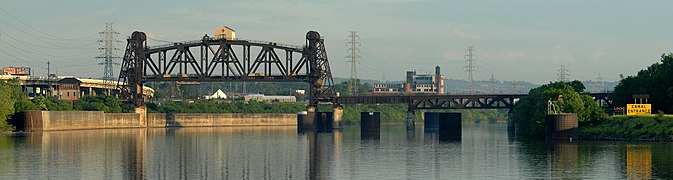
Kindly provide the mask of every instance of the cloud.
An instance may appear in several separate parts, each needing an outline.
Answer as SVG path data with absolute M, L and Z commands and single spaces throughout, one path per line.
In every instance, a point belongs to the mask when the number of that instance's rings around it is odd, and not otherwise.
M 472 32 L 466 32 L 460 29 L 454 29 L 447 31 L 440 34 L 441 36 L 446 37 L 453 39 L 464 39 L 475 40 L 482 39 L 484 38 L 480 35 Z
M 591 59 L 594 61 L 599 61 L 603 60 L 604 55 L 605 55 L 604 53 L 600 51 L 595 51 L 597 52 L 593 52 L 591 56 Z
M 519 50 L 500 50 L 496 55 L 496 59 L 501 60 L 509 60 L 513 61 L 522 60 L 526 60 L 530 58 L 530 56 L 528 52 Z
M 551 49 L 550 58 L 552 60 L 556 62 L 565 63 L 571 63 L 575 61 L 576 60 L 575 55 L 570 48 L 563 46 L 562 46 L 558 45 L 560 46 L 555 46 Z

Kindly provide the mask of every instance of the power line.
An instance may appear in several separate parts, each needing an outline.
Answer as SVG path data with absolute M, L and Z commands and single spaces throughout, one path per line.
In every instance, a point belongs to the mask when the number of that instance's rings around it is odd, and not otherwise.
M 349 86 L 349 90 L 351 95 L 356 95 L 358 87 L 356 86 L 358 85 L 357 80 L 357 69 L 356 65 L 358 62 L 362 57 L 358 54 L 360 49 L 356 46 L 360 45 L 360 44 L 359 40 L 361 38 L 357 35 L 357 31 L 350 31 L 350 35 L 347 37 L 351 40 L 345 44 L 350 47 L 346 51 L 351 53 L 345 57 L 345 58 L 349 59 L 348 63 L 351 63 L 350 79 Z
M 468 76 L 469 86 L 468 88 L 472 96 L 473 95 L 475 94 L 474 83 L 474 79 L 473 74 L 476 70 L 476 51 L 474 47 L 475 46 L 468 46 L 468 49 L 465 51 L 466 53 L 465 57 L 467 58 L 466 61 L 467 65 L 465 67 L 465 71 L 468 72 Z
M 61 38 L 47 32 L 39 30 L 39 29 L 29 25 L 24 22 L 18 18 L 14 16 L 13 15 L 2 8 L 0 8 L 0 12 L 1 10 L 2 12 L 16 21 L 33 30 L 39 33 L 40 34 L 35 34 L 35 36 L 39 36 L 40 38 L 56 40 L 67 41 L 88 41 L 87 38 L 91 38 L 95 36 L 97 34 L 91 34 L 89 35 L 76 38 Z M 8 21 L 3 18 L 5 22 L 9 23 Z M 42 34 L 46 35 L 47 36 L 42 36 Z
M 112 61 L 115 59 L 119 59 L 121 58 L 114 53 L 120 50 L 115 45 L 120 43 L 121 41 L 116 38 L 120 34 L 112 29 L 112 22 L 106 22 L 106 29 L 102 32 L 100 32 L 102 40 L 97 41 L 102 43 L 102 47 L 99 49 L 103 51 L 103 54 L 95 58 L 99 59 L 103 59 L 103 62 L 98 64 L 104 66 L 104 75 L 103 73 L 104 86 L 111 84 L 114 78 L 113 65 L 120 65 Z M 109 87 L 105 89 L 110 89 Z

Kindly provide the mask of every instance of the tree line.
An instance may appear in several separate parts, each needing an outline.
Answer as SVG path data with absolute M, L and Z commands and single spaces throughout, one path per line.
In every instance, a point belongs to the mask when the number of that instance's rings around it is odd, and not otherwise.
M 630 76 L 622 79 L 616 87 L 610 98 L 615 106 L 625 107 L 626 104 L 634 103 L 633 95 L 640 94 L 648 94 L 649 96 L 648 103 L 652 103 L 652 113 L 660 111 L 664 113 L 669 114 L 673 113 L 673 81 L 670 76 L 673 75 L 673 54 L 662 54 L 660 61 L 651 65 L 645 69 L 641 70 L 634 76 Z

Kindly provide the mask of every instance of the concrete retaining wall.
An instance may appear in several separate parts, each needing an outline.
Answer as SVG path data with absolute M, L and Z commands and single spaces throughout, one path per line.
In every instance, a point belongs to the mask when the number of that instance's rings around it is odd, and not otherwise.
M 142 128 L 146 127 L 145 121 L 142 120 L 141 114 L 135 113 L 104 113 L 100 111 L 25 111 L 25 118 L 23 122 L 17 122 L 24 125 L 25 129 L 20 129 L 26 131 L 43 131 L 66 130 L 89 129 L 116 128 Z M 297 114 L 240 114 L 234 113 L 220 114 L 198 113 L 180 113 L 176 114 L 156 113 L 146 113 L 147 126 L 151 128 L 180 127 L 202 127 L 225 126 L 296 126 L 297 122 Z
M 150 127 L 201 127 L 224 126 L 296 126 L 296 122 L 297 114 L 249 114 L 227 113 L 223 114 L 197 113 L 179 113 L 175 114 L 157 113 L 148 113 L 147 118 Z
M 104 128 L 138 128 L 145 127 L 145 124 L 140 121 L 140 114 L 134 113 L 104 113 L 105 117 L 104 122 Z

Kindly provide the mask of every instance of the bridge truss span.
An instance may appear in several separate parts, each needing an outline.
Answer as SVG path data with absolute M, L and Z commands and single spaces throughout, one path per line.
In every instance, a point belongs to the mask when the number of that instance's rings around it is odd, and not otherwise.
M 426 109 L 512 109 L 520 99 L 525 98 L 528 94 L 495 94 L 493 95 L 411 95 L 389 96 L 358 96 L 336 97 L 335 103 L 340 104 L 407 104 L 409 109 L 409 110 Z M 609 93 L 589 93 L 589 95 L 593 97 L 595 102 L 600 106 L 604 108 L 611 108 L 612 106 L 611 102 L 609 99 Z
M 437 96 L 429 97 L 419 96 L 409 99 L 411 100 L 410 105 L 415 109 L 485 109 L 508 108 L 513 108 L 515 104 L 520 98 L 525 97 L 525 95 L 447 95 L 445 96 Z
M 309 105 L 316 105 L 320 102 L 332 102 L 334 95 L 333 82 L 324 44 L 318 32 L 312 31 L 308 32 L 306 38 L 306 46 L 295 46 L 263 41 L 239 40 L 228 40 L 224 38 L 212 38 L 204 35 L 200 40 L 181 42 L 156 46 L 147 46 L 145 33 L 136 31 L 131 36 L 128 41 L 120 73 L 118 86 L 122 91 L 122 96 L 134 101 L 137 106 L 144 103 L 140 98 L 138 88 L 144 83 L 150 81 L 187 81 L 210 82 L 242 82 L 246 81 L 263 82 L 306 82 L 310 84 L 311 101 Z

